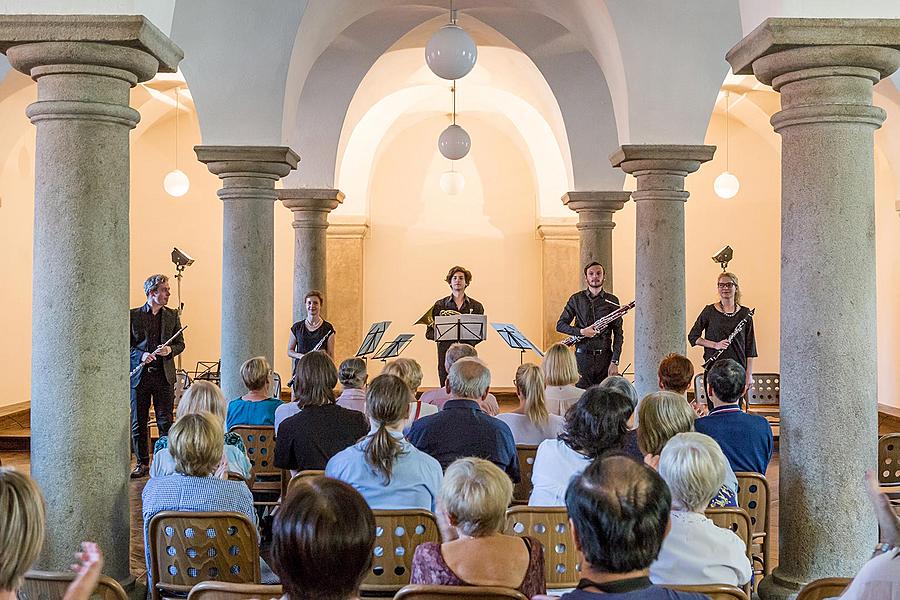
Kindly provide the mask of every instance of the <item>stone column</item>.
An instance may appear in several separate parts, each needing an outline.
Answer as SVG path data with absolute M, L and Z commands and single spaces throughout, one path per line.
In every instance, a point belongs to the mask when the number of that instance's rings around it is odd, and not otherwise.
M 81 540 L 97 540 L 106 556 L 105 572 L 122 582 L 129 578 L 129 381 L 129 133 L 141 116 L 129 106 L 130 88 L 162 71 L 174 72 L 182 57 L 181 49 L 141 16 L 81 16 L 1 15 L 0 20 L 0 47 L 13 67 L 37 81 L 38 100 L 27 108 L 27 115 L 36 126 L 31 423 L 31 471 L 47 499 L 47 538 L 39 567 L 66 571 Z
M 875 520 L 864 490 L 862 473 L 876 464 L 876 299 L 874 198 L 874 132 L 886 117 L 885 111 L 872 105 L 872 85 L 900 67 L 900 20 L 804 19 L 770 18 L 744 39 L 726 55 L 736 74 L 751 74 L 780 93 L 782 110 L 771 117 L 772 126 L 782 136 L 781 327 L 781 405 L 779 558 L 777 570 L 759 586 L 762 598 L 787 598 L 813 578 L 853 575 L 868 557 L 876 538 Z
M 571 191 L 563 195 L 562 202 L 572 210 L 578 213 L 579 219 L 577 227 L 580 237 L 580 262 L 578 267 L 579 273 L 583 272 L 584 266 L 595 260 L 604 266 L 604 289 L 613 292 L 613 263 L 612 232 L 614 228 L 613 213 L 622 209 L 631 196 L 629 191 Z
M 234 398 L 246 392 L 239 373 L 240 365 L 253 356 L 264 356 L 273 365 L 274 307 L 274 202 L 276 198 L 275 182 L 297 167 L 299 157 L 290 148 L 273 146 L 196 146 L 195 151 L 199 161 L 206 164 L 211 172 L 222 178 L 223 186 L 217 193 L 224 205 L 223 234 L 221 340 L 221 386 L 226 398 Z
M 625 145 L 610 156 L 611 164 L 636 177 L 637 188 L 631 195 L 636 204 L 635 361 L 635 386 L 640 397 L 658 389 L 658 365 L 663 357 L 670 352 L 686 353 L 684 204 L 690 195 L 684 188 L 685 177 L 699 168 L 702 163 L 712 159 L 716 147 L 697 145 Z
M 579 263 L 579 233 L 574 223 L 562 223 L 548 222 L 540 224 L 537 228 L 537 233 L 542 241 L 542 345 L 544 349 L 567 336 L 556 332 L 556 323 L 570 295 L 582 287 Z
M 327 232 L 327 283 L 325 292 L 328 299 L 330 321 L 341 328 L 335 340 L 335 358 L 339 361 L 355 354 L 369 325 L 363 321 L 364 315 L 364 240 L 368 232 L 368 225 L 364 223 L 330 223 Z

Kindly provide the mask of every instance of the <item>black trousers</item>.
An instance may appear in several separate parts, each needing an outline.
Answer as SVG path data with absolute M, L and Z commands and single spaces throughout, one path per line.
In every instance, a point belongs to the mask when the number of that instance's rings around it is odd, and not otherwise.
M 448 373 L 445 367 L 445 360 L 447 351 L 454 342 L 441 341 L 437 343 L 437 350 L 438 370 L 440 386 L 445 387 Z
M 141 373 L 141 378 L 137 386 L 131 389 L 131 428 L 132 450 L 137 459 L 138 464 L 149 466 L 148 431 L 149 410 L 152 400 L 158 428 L 160 436 L 166 436 L 172 423 L 172 416 L 174 401 L 174 385 L 167 381 L 164 372 L 160 371 Z
M 598 353 L 594 353 L 581 351 L 576 351 L 576 362 L 580 378 L 575 386 L 581 389 L 586 389 L 603 381 L 608 375 L 609 366 L 612 359 L 612 350 L 603 350 Z

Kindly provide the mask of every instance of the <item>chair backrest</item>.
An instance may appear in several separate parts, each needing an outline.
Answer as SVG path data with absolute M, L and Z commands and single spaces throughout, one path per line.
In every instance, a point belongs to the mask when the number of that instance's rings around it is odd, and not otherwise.
M 751 385 L 747 393 L 748 405 L 780 405 L 780 373 L 753 373 Z
M 900 483 L 900 433 L 892 433 L 881 437 L 878 442 L 878 470 L 879 482 L 883 484 L 896 484 Z
M 274 463 L 275 453 L 275 430 L 273 426 L 260 426 L 236 425 L 229 430 L 241 436 L 251 465 L 250 489 L 254 492 L 277 492 L 281 491 L 282 470 L 275 467 Z M 266 480 L 258 481 L 258 476 L 265 476 Z
M 770 498 L 769 486 L 765 476 L 754 472 L 736 472 L 738 486 L 738 506 L 747 512 L 750 518 L 753 535 L 768 533 L 769 524 Z
M 270 394 L 272 398 L 280 399 L 281 397 L 282 379 L 279 373 L 273 371 L 272 376 L 272 387 L 270 391 Z
M 198 584 L 192 588 L 188 596 L 188 600 L 268 600 L 280 598 L 283 594 L 282 585 L 268 585 L 246 584 L 208 581 Z
M 544 507 L 514 506 L 507 510 L 504 533 L 521 537 L 529 536 L 540 541 L 544 548 L 545 578 L 548 589 L 572 588 L 576 586 L 580 578 L 580 567 L 569 527 L 567 512 L 564 507 Z
M 149 527 L 150 575 L 155 585 L 150 591 L 154 600 L 159 600 L 161 590 L 188 593 L 193 586 L 204 581 L 213 580 L 240 583 L 260 583 L 259 548 L 256 528 L 245 514 L 230 512 L 186 512 L 166 511 L 157 514 L 151 519 Z
M 54 572 L 33 570 L 27 572 L 23 584 L 19 589 L 20 597 L 38 600 L 61 600 L 65 595 L 67 587 L 75 579 L 75 574 L 71 572 Z M 102 600 L 127 600 L 127 594 L 118 582 L 107 576 L 101 576 L 97 586 L 90 598 Z
M 710 508 L 705 511 L 706 516 L 710 519 L 718 526 L 730 530 L 743 540 L 747 549 L 748 558 L 752 558 L 752 528 L 750 516 L 743 508 L 735 507 L 723 507 L 721 508 Z
M 538 445 L 522 445 L 516 445 L 516 449 L 520 468 L 520 482 L 515 484 L 513 496 L 513 504 L 527 504 L 533 487 L 532 480 L 532 473 Z
M 802 588 L 797 596 L 797 600 L 821 600 L 840 596 L 846 588 L 852 582 L 852 578 L 833 577 L 835 578 L 824 578 L 812 581 Z
M 523 594 L 515 589 L 500 587 L 474 586 L 413 585 L 404 586 L 394 597 L 394 600 L 445 600 L 459 597 L 483 600 L 527 600 Z
M 363 592 L 395 592 L 409 584 L 414 552 L 418 545 L 427 542 L 440 542 L 440 534 L 436 518 L 431 512 L 419 509 L 407 510 L 374 510 L 376 525 L 376 537 L 371 568 L 361 586 Z
M 733 586 L 721 584 L 695 585 L 669 585 L 667 584 L 662 587 L 678 591 L 698 593 L 708 596 L 712 600 L 749 600 L 748 595 L 741 589 Z
M 706 405 L 708 399 L 704 383 L 704 373 L 702 372 L 694 375 L 694 392 L 695 394 L 694 401 L 700 404 Z

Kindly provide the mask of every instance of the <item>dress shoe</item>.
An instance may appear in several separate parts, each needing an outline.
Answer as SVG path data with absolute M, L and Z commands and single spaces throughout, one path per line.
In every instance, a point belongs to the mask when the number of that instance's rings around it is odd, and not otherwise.
M 137 479 L 145 477 L 148 475 L 148 467 L 144 465 L 139 463 L 135 467 L 131 473 L 130 476 L 131 479 Z

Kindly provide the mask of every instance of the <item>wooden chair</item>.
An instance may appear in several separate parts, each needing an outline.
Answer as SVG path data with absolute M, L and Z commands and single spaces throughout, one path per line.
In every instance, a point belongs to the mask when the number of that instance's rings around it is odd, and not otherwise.
M 163 592 L 187 593 L 198 583 L 211 580 L 239 583 L 260 583 L 259 547 L 256 528 L 247 516 L 240 513 L 224 512 L 185 512 L 165 511 L 154 516 L 149 523 L 150 575 L 155 585 L 150 589 L 152 600 L 160 600 Z
M 538 445 L 522 445 L 516 445 L 516 449 L 520 468 L 520 482 L 515 485 L 512 504 L 527 504 L 533 487 L 531 478 Z
M 380 592 L 389 592 L 394 593 L 409 584 L 414 552 L 418 545 L 427 542 L 440 542 L 440 534 L 436 518 L 431 512 L 419 509 L 408 510 L 374 510 L 376 525 L 376 538 L 371 569 L 361 585 L 361 591 L 365 593 Z
M 275 443 L 275 430 L 273 426 L 258 426 L 239 425 L 232 427 L 230 431 L 241 436 L 251 464 L 250 480 L 248 486 L 254 495 L 261 494 L 270 495 L 274 500 L 253 501 L 256 506 L 270 506 L 278 504 L 277 495 L 281 492 L 283 475 L 282 470 L 274 467 Z
M 452 598 L 466 598 L 484 600 L 527 600 L 523 594 L 515 589 L 500 587 L 472 586 L 411 585 L 407 585 L 398 591 L 393 600 L 446 600 Z
M 767 419 L 772 427 L 774 439 L 778 440 L 780 436 L 780 373 L 753 373 L 751 385 L 746 394 L 747 404 L 747 412 L 760 415 Z
M 23 584 L 19 589 L 20 597 L 44 600 L 61 600 L 65 595 L 67 587 L 75 579 L 75 574 L 70 572 L 55 572 L 30 570 L 26 573 Z M 92 598 L 103 600 L 128 600 L 127 594 L 118 582 L 107 576 L 101 576 Z
M 701 404 L 706 405 L 708 400 L 708 398 L 704 384 L 703 372 L 697 373 L 694 378 L 694 401 Z
M 751 523 L 752 560 L 758 562 L 761 568 L 759 572 L 763 577 L 771 574 L 771 567 L 769 559 L 769 546 L 771 539 L 770 506 L 770 489 L 766 478 L 762 475 L 752 472 L 736 472 L 738 487 L 738 506 L 748 513 Z M 759 547 L 759 552 L 754 551 Z
M 900 433 L 892 433 L 882 436 L 878 441 L 878 475 L 880 484 L 885 485 L 900 485 Z
M 544 547 L 545 576 L 548 589 L 574 588 L 580 579 L 580 569 L 572 537 L 570 533 L 567 513 L 565 507 L 544 507 L 514 506 L 507 510 L 504 533 L 521 537 L 529 536 L 540 541 Z
M 730 530 L 744 541 L 748 559 L 753 564 L 752 544 L 753 532 L 750 516 L 743 508 L 737 507 L 724 507 L 722 508 L 710 508 L 705 511 L 706 516 L 712 520 L 718 526 Z M 751 584 L 749 583 L 743 588 L 748 597 L 751 595 Z
M 813 581 L 809 583 L 801 589 L 797 596 L 797 600 L 823 600 L 827 598 L 839 597 L 852 581 L 852 578 L 833 577 L 835 578 L 824 578 Z
M 282 585 L 265 585 L 218 582 L 208 581 L 196 585 L 191 589 L 187 600 L 270 600 L 279 598 L 283 595 Z
M 662 587 L 678 591 L 698 593 L 708 596 L 712 600 L 750 600 L 748 595 L 740 588 L 728 585 L 718 584 L 710 584 L 706 585 L 665 585 Z

